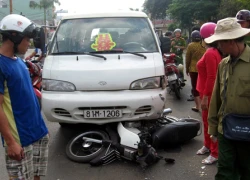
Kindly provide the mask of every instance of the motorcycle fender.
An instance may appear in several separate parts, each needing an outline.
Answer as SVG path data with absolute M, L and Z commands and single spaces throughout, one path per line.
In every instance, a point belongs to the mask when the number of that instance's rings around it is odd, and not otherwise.
M 41 98 L 41 93 L 38 89 L 34 88 L 33 88 L 35 93 L 38 98 Z
M 130 131 L 123 126 L 121 122 L 120 121 L 117 127 L 117 131 L 120 137 L 120 144 L 122 145 L 136 149 L 138 148 L 138 145 L 137 145 L 140 140 L 139 136 L 135 133 Z
M 176 81 L 170 81 L 167 83 L 171 85 L 176 84 Z
M 192 139 L 192 138 L 196 137 L 200 129 L 200 124 L 199 120 L 191 119 L 185 119 L 175 122 L 171 123 L 161 127 L 157 131 L 153 133 L 152 138 L 152 146 L 156 148 L 156 149 L 161 147 L 164 148 L 170 145 L 178 145 Z
M 168 84 L 169 87 L 172 88 L 173 88 L 173 85 L 176 84 L 176 81 L 169 81 Z

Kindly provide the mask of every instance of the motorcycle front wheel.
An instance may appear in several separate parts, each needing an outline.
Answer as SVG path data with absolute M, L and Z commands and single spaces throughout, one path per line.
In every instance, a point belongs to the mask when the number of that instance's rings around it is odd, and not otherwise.
M 82 133 L 75 137 L 70 140 L 66 147 L 66 154 L 69 159 L 78 162 L 87 163 L 94 159 L 95 158 L 101 153 L 105 150 L 105 148 L 102 144 L 94 142 L 87 142 L 81 138 L 86 137 L 98 140 L 107 140 L 110 138 L 109 137 L 106 132 L 100 131 L 89 131 Z

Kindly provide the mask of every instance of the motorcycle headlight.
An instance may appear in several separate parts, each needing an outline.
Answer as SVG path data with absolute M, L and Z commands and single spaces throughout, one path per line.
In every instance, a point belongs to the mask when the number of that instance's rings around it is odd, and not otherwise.
M 48 91 L 64 91 L 71 92 L 76 90 L 75 85 L 69 82 L 55 80 L 43 79 L 42 84 L 42 86 L 43 90 Z
M 151 78 L 141 79 L 133 82 L 130 86 L 130 89 L 133 90 L 151 89 L 153 89 L 160 88 L 161 80 L 161 78 L 159 77 L 153 77 Z

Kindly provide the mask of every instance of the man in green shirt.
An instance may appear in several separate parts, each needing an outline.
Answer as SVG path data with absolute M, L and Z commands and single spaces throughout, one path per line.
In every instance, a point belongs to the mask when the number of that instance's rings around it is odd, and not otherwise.
M 236 15 L 237 22 L 241 24 L 241 27 L 246 28 L 250 28 L 250 11 L 248 10 L 240 10 Z M 245 37 L 245 42 L 249 47 L 250 45 L 250 35 L 249 35 Z
M 244 36 L 250 33 L 250 29 L 242 28 L 235 18 L 227 18 L 218 21 L 214 35 L 205 39 L 205 43 L 212 43 L 217 41 L 220 49 L 224 54 L 229 54 L 229 56 L 223 59 L 219 65 L 216 79 L 211 99 L 208 119 L 209 127 L 208 132 L 211 136 L 212 141 L 216 141 L 218 138 L 219 148 L 218 167 L 218 171 L 215 177 L 215 180 L 249 180 L 250 176 L 250 141 L 235 141 L 227 139 L 223 134 L 222 120 L 225 115 L 229 113 L 235 113 L 245 115 L 250 115 L 250 47 L 244 43 Z
M 177 65 L 182 64 L 183 66 L 183 51 L 186 47 L 186 43 L 185 39 L 181 37 L 181 30 L 179 29 L 175 29 L 174 33 L 175 37 L 171 39 L 171 48 L 170 52 L 175 53 L 177 56 Z
M 183 51 L 186 47 L 186 43 L 184 38 L 181 37 L 181 30 L 179 29 L 175 29 L 174 31 L 174 35 L 175 37 L 171 39 L 171 47 L 170 52 L 175 54 L 176 56 L 176 65 L 178 65 L 179 73 L 179 77 L 184 84 L 184 81 L 187 81 L 184 79 L 183 66 Z

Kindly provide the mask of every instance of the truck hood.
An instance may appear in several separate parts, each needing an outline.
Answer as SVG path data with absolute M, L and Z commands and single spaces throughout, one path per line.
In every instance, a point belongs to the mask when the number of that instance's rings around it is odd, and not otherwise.
M 108 60 L 104 60 L 103 58 L 95 57 L 87 55 L 57 55 L 47 57 L 46 61 L 51 61 L 47 63 L 50 64 L 50 73 L 45 73 L 44 78 L 67 81 L 73 83 L 77 90 L 83 91 L 98 90 L 122 90 L 129 89 L 131 83 L 136 80 L 145 78 L 150 77 L 157 76 L 156 71 L 154 59 L 154 53 L 143 53 L 148 59 L 131 54 L 103 54 Z M 44 70 L 46 71 L 46 65 Z M 46 77 L 48 75 L 51 77 Z

